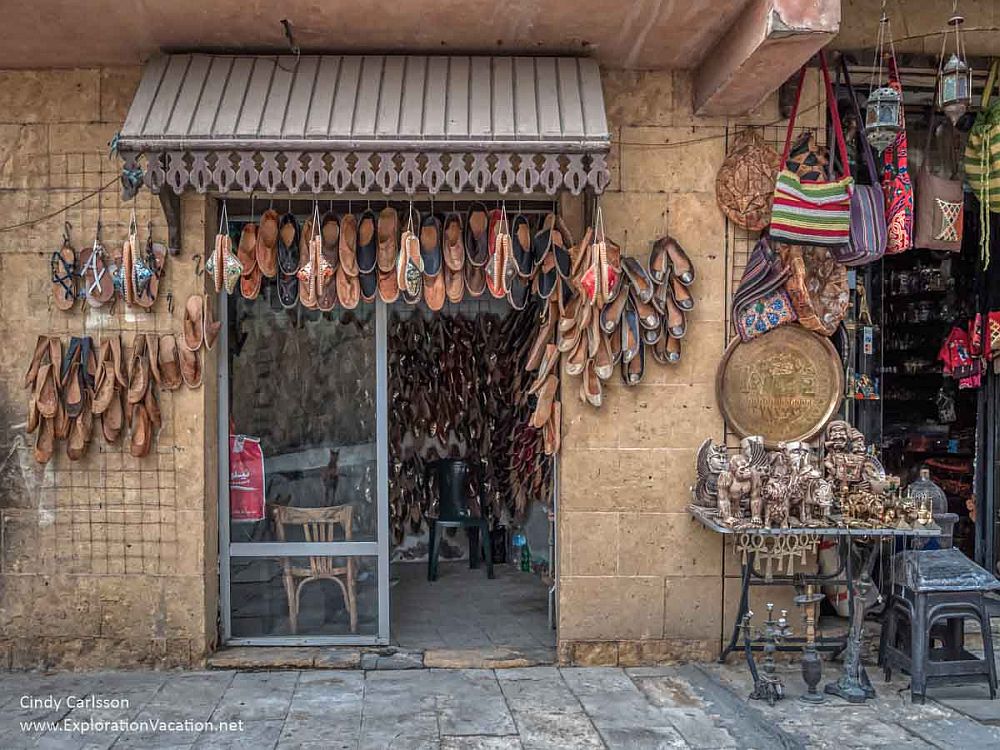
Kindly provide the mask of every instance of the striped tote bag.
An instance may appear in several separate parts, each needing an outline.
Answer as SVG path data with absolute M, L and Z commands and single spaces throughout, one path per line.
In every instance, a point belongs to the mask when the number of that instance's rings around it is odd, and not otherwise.
M 841 123 L 825 57 L 822 50 L 819 55 L 833 130 L 842 166 L 846 173 L 842 178 L 828 181 L 803 181 L 785 165 L 789 155 L 806 69 L 801 68 L 794 104 L 788 124 L 782 162 L 783 169 L 777 177 L 771 216 L 770 236 L 773 240 L 798 245 L 838 246 L 849 243 L 851 222 L 851 200 L 853 185 Z
M 985 209 L 994 212 L 1000 212 L 1000 101 L 991 102 L 991 95 L 1000 70 L 1000 61 L 995 60 L 992 64 L 982 97 L 982 107 L 970 131 L 964 157 L 964 167 L 967 181 L 971 189 Z

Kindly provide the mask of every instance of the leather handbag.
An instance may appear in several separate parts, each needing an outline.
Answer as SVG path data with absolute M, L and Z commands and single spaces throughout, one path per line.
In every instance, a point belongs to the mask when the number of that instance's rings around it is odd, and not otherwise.
M 846 61 L 841 57 L 840 70 L 857 123 L 859 151 L 868 172 L 869 184 L 854 184 L 850 210 L 850 236 L 847 244 L 831 247 L 831 253 L 837 261 L 848 266 L 861 266 L 876 261 L 884 255 L 887 242 L 887 232 L 884 196 L 870 145 L 865 134 L 863 118 L 851 83 Z
M 776 244 L 775 249 L 790 273 L 784 285 L 801 326 L 825 336 L 832 336 L 846 314 L 850 299 L 846 267 L 835 260 L 830 248 L 797 246 Z
M 805 181 L 786 164 L 791 149 L 792 137 L 806 71 L 804 65 L 800 73 L 794 104 L 788 124 L 782 159 L 782 169 L 777 178 L 772 208 L 770 234 L 773 240 L 794 244 L 833 246 L 846 244 L 850 237 L 851 198 L 853 185 L 836 99 L 833 92 L 825 56 L 821 50 L 819 57 L 826 90 L 827 102 L 844 176 L 836 180 Z
M 889 255 L 901 253 L 913 248 L 913 229 L 914 193 L 908 169 L 908 148 L 905 123 L 893 144 L 886 149 L 883 155 L 883 173 L 882 184 L 886 205 L 887 243 L 885 252 Z M 894 57 L 890 57 L 888 66 L 889 76 L 889 86 L 899 91 L 902 97 L 902 90 Z
M 932 151 L 932 141 L 935 125 L 933 113 L 929 122 L 923 161 L 916 173 L 916 202 L 914 246 L 920 248 L 960 252 L 962 248 L 964 192 L 962 181 L 942 177 L 933 173 L 931 169 Z

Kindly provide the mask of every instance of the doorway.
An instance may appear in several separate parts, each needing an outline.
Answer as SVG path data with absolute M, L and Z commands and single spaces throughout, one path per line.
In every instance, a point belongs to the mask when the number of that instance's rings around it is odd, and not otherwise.
M 530 303 L 520 312 L 486 292 L 433 312 L 424 304 L 372 302 L 326 311 L 282 306 L 275 283 L 265 279 L 255 300 L 224 295 L 219 373 L 220 567 L 223 642 L 233 645 L 394 645 L 404 649 L 463 648 L 554 649 L 555 460 L 530 447 L 523 425 L 531 411 L 523 394 L 534 376 L 524 371 L 524 359 L 540 308 Z M 466 459 L 472 466 L 468 491 L 471 512 L 488 521 L 484 541 L 494 561 L 495 578 L 488 579 L 484 560 L 472 568 L 466 528 L 441 530 L 436 581 L 428 580 L 429 531 L 439 513 L 435 460 Z M 234 249 L 244 224 L 258 220 L 263 201 L 233 200 L 227 206 Z M 237 487 L 244 463 L 260 455 L 262 503 L 255 507 Z M 271 200 L 277 211 L 292 213 L 300 225 L 314 213 L 314 200 Z M 337 214 L 360 213 L 366 201 L 321 201 Z M 402 352 L 412 363 L 420 351 L 423 372 L 416 378 L 399 370 Z M 537 223 L 552 204 L 517 208 Z M 463 372 L 461 403 L 450 379 Z M 447 201 L 453 211 L 466 207 Z

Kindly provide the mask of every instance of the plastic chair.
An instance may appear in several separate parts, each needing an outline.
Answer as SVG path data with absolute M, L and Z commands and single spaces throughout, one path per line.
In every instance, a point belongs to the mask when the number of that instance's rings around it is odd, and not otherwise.
M 494 572 L 488 519 L 473 515 L 466 490 L 469 481 L 470 467 L 464 459 L 442 459 L 435 462 L 428 468 L 437 472 L 439 497 L 437 518 L 430 519 L 430 547 L 428 559 L 428 581 L 437 580 L 442 528 L 465 528 L 469 536 L 469 552 L 470 568 L 479 568 L 479 550 L 481 549 L 486 562 L 488 579 L 494 579 Z

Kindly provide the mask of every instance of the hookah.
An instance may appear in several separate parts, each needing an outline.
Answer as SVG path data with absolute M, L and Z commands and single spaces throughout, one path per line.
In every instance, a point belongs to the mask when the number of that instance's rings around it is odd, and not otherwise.
M 825 699 L 823 693 L 817 692 L 817 686 L 822 677 L 822 663 L 816 645 L 816 609 L 820 601 L 824 598 L 823 594 L 815 591 L 813 584 L 807 584 L 805 593 L 795 597 L 794 601 L 796 605 L 803 607 L 805 624 L 805 642 L 803 646 L 801 663 L 802 677 L 807 686 L 807 692 L 799 697 L 801 701 L 815 704 L 822 703 Z
M 766 605 L 768 615 L 759 634 L 765 641 L 762 669 L 758 671 L 752 652 L 752 635 L 750 622 L 754 612 L 748 611 L 741 622 L 747 663 L 754 682 L 754 688 L 749 698 L 755 700 L 766 700 L 769 706 L 773 706 L 776 702 L 784 697 L 784 684 L 776 672 L 775 655 L 778 643 L 791 635 L 792 631 L 787 622 L 787 610 L 781 610 L 779 618 L 775 620 L 773 616 L 774 604 L 769 601 Z

